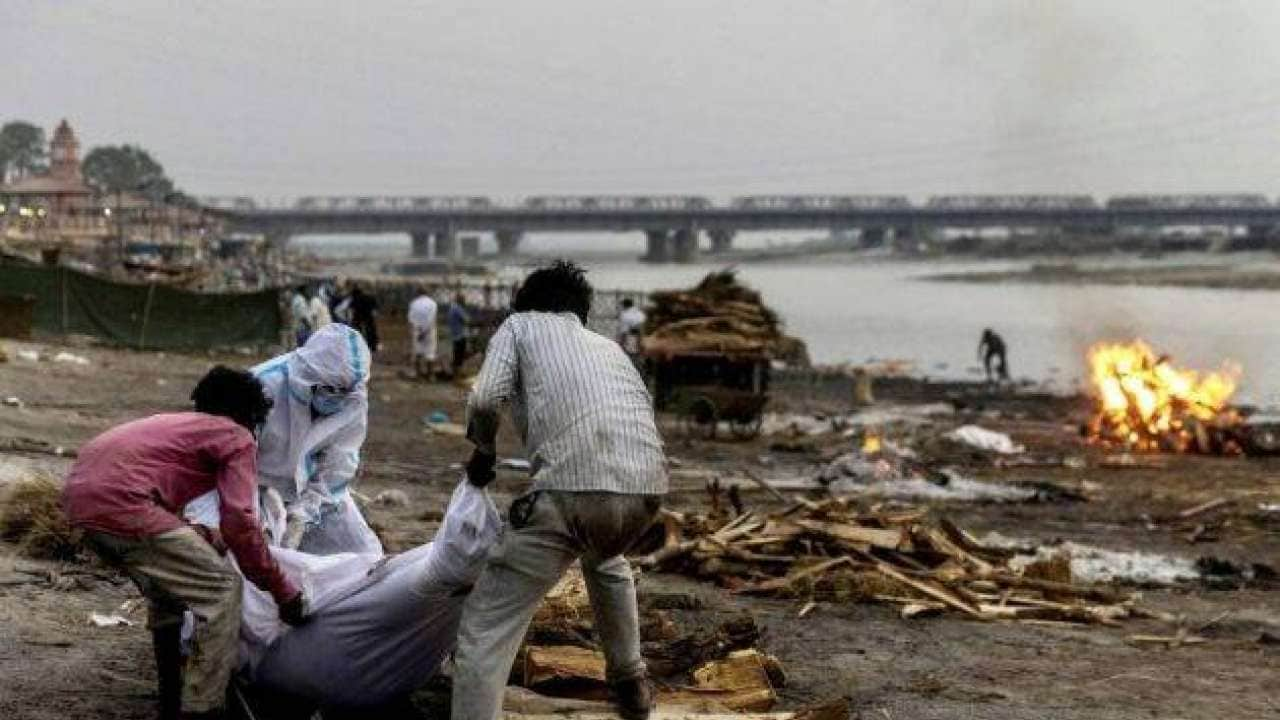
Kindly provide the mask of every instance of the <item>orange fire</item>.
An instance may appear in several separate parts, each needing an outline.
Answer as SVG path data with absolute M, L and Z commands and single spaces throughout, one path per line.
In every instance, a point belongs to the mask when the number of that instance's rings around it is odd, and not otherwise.
M 1097 412 L 1088 429 L 1090 438 L 1140 451 L 1184 451 L 1195 449 L 1208 452 L 1212 443 L 1210 430 L 1235 424 L 1239 419 L 1228 403 L 1236 390 L 1241 371 L 1238 365 L 1226 362 L 1221 370 L 1206 373 L 1175 368 L 1167 356 L 1159 356 L 1142 340 L 1129 343 L 1100 343 L 1089 350 L 1091 379 L 1098 405 Z

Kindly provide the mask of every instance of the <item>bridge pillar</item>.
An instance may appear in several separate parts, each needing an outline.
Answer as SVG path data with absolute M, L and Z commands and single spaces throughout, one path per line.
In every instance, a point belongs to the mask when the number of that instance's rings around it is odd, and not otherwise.
M 696 261 L 699 251 L 698 243 L 699 233 L 697 229 L 681 229 L 676 231 L 672 239 L 673 262 L 688 264 Z
M 865 248 L 878 248 L 884 246 L 888 233 L 886 228 L 882 227 L 868 227 L 861 230 L 861 246 Z
M 479 256 L 480 237 L 473 235 L 459 237 L 461 256 L 464 258 L 475 258 Z
M 516 231 L 498 231 L 496 234 L 496 239 L 499 256 L 506 257 L 514 256 L 517 252 L 520 241 L 523 233 Z
M 412 247 L 411 256 L 417 258 L 429 258 L 431 255 L 431 233 L 411 233 Z
M 646 252 L 642 259 L 647 262 L 658 263 L 664 263 L 670 261 L 671 249 L 671 233 L 666 230 L 646 230 Z
M 723 252 L 731 249 L 734 231 L 730 230 L 713 230 L 708 232 L 711 244 L 710 252 L 714 254 Z
M 434 257 L 442 259 L 453 259 L 457 256 L 458 245 L 456 236 L 452 231 L 434 232 L 434 242 L 435 248 Z
M 894 235 L 894 246 L 897 250 L 912 253 L 925 252 L 933 238 L 935 228 L 917 223 L 909 225 L 895 227 L 893 231 Z

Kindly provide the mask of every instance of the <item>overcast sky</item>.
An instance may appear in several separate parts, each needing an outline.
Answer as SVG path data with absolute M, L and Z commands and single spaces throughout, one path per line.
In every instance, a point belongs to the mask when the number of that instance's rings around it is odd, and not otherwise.
M 0 119 L 23 118 L 50 127 L 65 115 L 86 145 L 133 142 L 152 150 L 181 187 L 195 194 L 481 193 L 499 196 L 559 192 L 691 192 L 719 196 L 760 192 L 979 192 L 1280 191 L 1280 2 L 1153 0 L 1028 2 L 747 0 L 702 1 L 522 0 L 315 2 L 232 0 L 205 2 L 5 0 L 0 33 Z

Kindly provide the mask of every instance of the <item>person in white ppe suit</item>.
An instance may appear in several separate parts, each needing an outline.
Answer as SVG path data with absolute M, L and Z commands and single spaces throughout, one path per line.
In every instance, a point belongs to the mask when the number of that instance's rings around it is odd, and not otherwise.
M 275 489 L 284 500 L 287 511 L 287 525 L 279 545 L 322 556 L 344 552 L 382 554 L 382 545 L 361 514 L 348 490 L 360 465 L 360 451 L 367 433 L 368 413 L 367 383 L 370 375 L 371 354 L 362 336 L 349 326 L 335 322 L 315 331 L 302 347 L 252 368 L 274 405 L 258 435 L 259 486 Z

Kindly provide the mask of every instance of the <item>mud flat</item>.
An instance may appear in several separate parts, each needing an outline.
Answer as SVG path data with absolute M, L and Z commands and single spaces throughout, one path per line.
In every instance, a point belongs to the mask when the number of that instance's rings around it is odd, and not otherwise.
M 1083 442 L 1077 431 L 1088 409 L 1081 399 L 988 392 L 979 386 L 931 385 L 898 381 L 878 389 L 878 407 L 856 412 L 834 397 L 821 404 L 824 417 L 788 402 L 769 434 L 747 442 L 689 441 L 670 418 L 662 418 L 672 464 L 671 510 L 689 514 L 713 511 L 708 483 L 737 484 L 745 510 L 765 514 L 783 509 L 800 498 L 821 503 L 829 494 L 812 479 L 875 433 L 884 442 L 911 449 L 925 469 L 945 468 L 975 483 L 1063 489 L 1028 501 L 953 499 L 946 493 L 910 498 L 852 496 L 851 501 L 888 512 L 900 504 L 946 518 L 978 538 L 1053 547 L 1097 548 L 1184 573 L 1118 576 L 1105 587 L 1141 595 L 1141 605 L 1165 619 L 1129 618 L 1116 626 L 979 620 L 955 612 L 903 620 L 896 605 L 820 598 L 801 616 L 809 598 L 758 597 L 728 592 L 715 579 L 646 571 L 639 584 L 642 596 L 685 594 L 700 601 L 669 612 L 681 629 L 712 628 L 745 611 L 763 628 L 762 649 L 778 657 L 788 674 L 777 710 L 847 695 L 858 718 L 1194 718 L 1261 717 L 1275 713 L 1280 665 L 1280 595 L 1257 576 L 1233 577 L 1221 567 L 1275 562 L 1280 555 L 1280 493 L 1273 483 L 1280 461 L 1268 457 L 1128 456 Z M 115 612 L 136 594 L 131 586 L 94 565 L 25 558 L 15 544 L 0 542 L 0 718 L 152 718 L 154 673 L 141 612 L 132 627 L 92 627 L 90 612 Z M 262 357 L 162 355 L 96 347 L 3 341 L 11 360 L 0 364 L 0 400 L 15 396 L 21 403 L 0 408 L 0 484 L 32 468 L 58 475 L 69 467 L 76 447 L 110 425 L 151 413 L 185 407 L 192 382 L 214 361 L 248 365 Z M 465 391 L 454 385 L 421 383 L 408 378 L 403 333 L 391 327 L 386 350 L 376 359 L 371 394 L 371 424 L 358 491 L 368 498 L 393 488 L 408 495 L 408 507 L 371 504 L 366 511 L 392 551 L 429 540 L 469 450 L 462 437 L 426 429 L 422 417 L 439 409 L 455 421 L 461 418 Z M 966 423 L 1007 434 L 1026 450 L 1006 457 L 945 440 L 945 434 Z M 525 485 L 521 472 L 503 469 L 493 489 L 501 508 Z M 426 718 L 430 692 L 378 717 Z M 63 350 L 84 358 L 88 364 L 22 359 L 19 349 L 50 358 Z M 504 429 L 500 454 L 518 455 L 516 440 Z M 778 486 L 781 499 L 745 478 L 749 474 Z M 1093 554 L 1084 559 L 1097 564 L 1112 556 Z M 1197 563 L 1206 556 L 1226 565 Z
M 1199 265 L 1109 268 L 1081 266 L 1071 263 L 1039 263 L 1025 270 L 982 272 L 939 273 L 919 278 L 926 281 L 973 283 L 1026 283 L 1080 285 L 1115 285 L 1253 290 L 1280 290 L 1280 268 L 1232 265 Z

